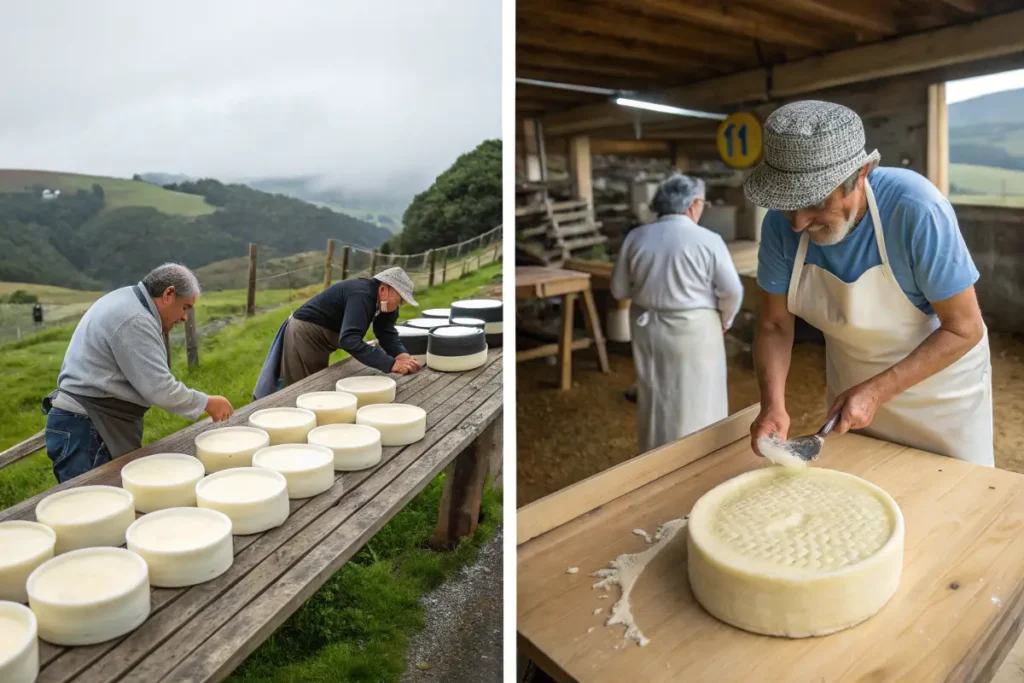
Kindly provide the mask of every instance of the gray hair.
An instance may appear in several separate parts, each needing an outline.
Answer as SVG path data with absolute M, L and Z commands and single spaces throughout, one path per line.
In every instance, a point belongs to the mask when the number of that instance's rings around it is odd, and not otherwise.
M 673 214 L 685 214 L 695 199 L 705 199 L 705 184 L 702 179 L 681 174 L 675 173 L 660 184 L 650 204 L 650 208 L 658 217 Z
M 200 294 L 200 287 L 198 279 L 194 273 L 184 265 L 173 263 L 166 263 L 150 271 L 142 280 L 143 285 L 151 297 L 156 298 L 161 297 L 168 287 L 174 287 L 177 296 L 189 298 Z

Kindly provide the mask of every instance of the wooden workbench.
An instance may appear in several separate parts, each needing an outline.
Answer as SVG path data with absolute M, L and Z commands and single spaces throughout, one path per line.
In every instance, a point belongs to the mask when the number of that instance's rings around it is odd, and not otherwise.
M 558 344 L 549 344 L 517 352 L 516 358 L 518 362 L 556 355 L 560 357 L 560 388 L 567 391 L 572 385 L 572 351 L 588 348 L 592 343 L 595 347 L 600 370 L 605 373 L 610 372 L 604 336 L 590 284 L 591 277 L 588 273 L 558 268 L 535 266 L 516 266 L 516 300 L 561 297 L 561 323 Z M 574 306 L 580 296 L 589 338 L 573 341 L 573 328 Z
M 425 438 L 407 447 L 385 447 L 380 465 L 366 471 L 337 473 L 334 488 L 313 498 L 290 501 L 291 514 L 283 525 L 262 534 L 234 537 L 235 564 L 219 578 L 185 589 L 152 589 L 152 613 L 142 626 L 124 637 L 93 646 L 62 648 L 40 641 L 40 683 L 180 682 L 202 683 L 222 680 L 349 559 L 369 538 L 450 463 L 436 539 L 443 543 L 450 532 L 472 533 L 479 510 L 479 491 L 449 486 L 449 481 L 482 487 L 493 426 L 502 410 L 502 350 L 492 349 L 483 368 L 464 373 L 441 373 L 428 369 L 398 379 L 396 401 L 418 405 L 428 412 Z M 1 512 L 0 519 L 33 519 L 36 502 L 57 491 L 85 484 L 120 485 L 120 469 L 132 459 L 156 452 L 194 453 L 194 437 L 213 425 L 201 422 Z M 338 378 L 379 373 L 349 359 L 266 398 L 240 408 L 226 424 L 245 424 L 253 410 L 292 404 L 300 393 L 333 389 Z
M 636 622 L 651 642 L 645 649 L 623 639 L 623 626 L 604 627 L 609 609 L 620 594 L 614 589 L 609 600 L 599 600 L 591 574 L 622 553 L 640 552 L 648 546 L 631 531 L 640 527 L 652 534 L 661 523 L 687 515 L 698 497 L 723 481 L 766 464 L 749 451 L 749 427 L 757 412 L 755 406 L 682 440 L 625 463 L 522 508 L 518 515 L 518 630 L 520 650 L 559 682 L 682 681 L 689 683 L 889 681 L 989 681 L 1024 625 L 1024 475 L 974 465 L 855 435 L 831 435 L 818 466 L 850 472 L 886 489 L 901 507 L 906 523 L 904 566 L 899 590 L 878 614 L 856 627 L 825 637 L 791 640 L 749 634 L 713 619 L 693 600 L 686 577 L 686 537 L 682 531 L 647 568 L 633 589 L 631 604 Z M 566 574 L 567 567 L 579 567 L 578 574 Z

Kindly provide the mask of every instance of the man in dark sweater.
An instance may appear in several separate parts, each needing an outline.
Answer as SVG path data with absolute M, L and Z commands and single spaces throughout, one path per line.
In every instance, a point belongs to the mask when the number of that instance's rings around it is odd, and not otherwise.
M 332 352 L 341 348 L 362 364 L 386 373 L 410 374 L 422 369 L 420 364 L 407 353 L 395 328 L 399 307 L 403 301 L 418 306 L 412 295 L 414 283 L 401 268 L 394 267 L 383 271 L 371 278 L 359 278 L 338 282 L 310 299 L 292 314 L 284 331 L 280 363 L 280 374 L 286 386 L 326 368 Z M 380 346 L 372 346 L 363 340 L 371 325 Z

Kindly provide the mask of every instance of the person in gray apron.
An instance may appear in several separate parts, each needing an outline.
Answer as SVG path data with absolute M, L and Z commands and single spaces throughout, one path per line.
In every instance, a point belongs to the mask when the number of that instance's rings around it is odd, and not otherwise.
M 609 287 L 615 299 L 630 299 L 632 351 L 637 375 L 637 403 L 640 452 L 646 452 L 712 424 L 728 415 L 726 355 L 724 333 L 731 325 L 742 301 L 743 287 L 727 247 L 720 235 L 698 225 L 703 209 L 706 188 L 700 179 L 674 174 L 660 185 L 650 205 L 659 220 L 629 232 L 617 258 Z
M 199 284 L 194 274 L 181 264 L 166 264 L 151 271 L 140 283 L 105 294 L 91 306 L 75 329 L 58 378 L 58 388 L 42 400 L 42 411 L 47 415 L 45 435 L 47 453 L 52 462 L 55 477 L 60 484 L 142 446 L 144 416 L 151 405 L 196 420 L 205 410 L 215 422 L 227 419 L 234 411 L 229 401 L 221 396 L 210 396 L 181 384 L 170 372 L 163 337 L 176 323 L 183 322 L 199 294 Z

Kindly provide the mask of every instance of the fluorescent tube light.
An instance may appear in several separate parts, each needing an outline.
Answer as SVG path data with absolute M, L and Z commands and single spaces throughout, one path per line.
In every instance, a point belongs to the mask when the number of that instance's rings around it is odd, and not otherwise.
M 727 118 L 727 115 L 709 112 L 687 109 L 666 105 L 625 98 L 620 97 L 615 100 L 618 105 L 648 110 L 662 113 L 699 118 L 718 120 L 723 120 Z

